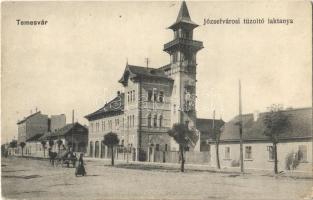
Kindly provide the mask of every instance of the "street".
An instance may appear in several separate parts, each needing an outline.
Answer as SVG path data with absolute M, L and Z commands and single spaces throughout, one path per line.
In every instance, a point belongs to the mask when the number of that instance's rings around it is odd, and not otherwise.
M 101 160 L 90 160 L 86 161 L 87 176 L 83 177 L 75 177 L 74 173 L 75 169 L 71 168 L 54 167 L 46 160 L 38 160 L 12 157 L 10 158 L 2 158 L 2 196 L 11 199 L 210 199 L 214 200 L 231 199 L 264 200 L 272 199 L 279 200 L 288 200 L 305 199 L 311 193 L 312 185 L 312 179 L 308 178 L 274 177 L 251 174 L 243 175 L 232 173 L 215 173 L 202 171 L 188 170 L 184 173 L 180 173 L 179 169 L 146 167 L 139 164 L 135 165 L 117 163 L 116 167 L 111 167 L 109 161 Z

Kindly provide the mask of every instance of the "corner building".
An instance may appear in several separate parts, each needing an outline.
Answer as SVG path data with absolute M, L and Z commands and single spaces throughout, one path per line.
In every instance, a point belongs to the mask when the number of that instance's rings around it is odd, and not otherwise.
M 116 98 L 106 104 L 100 109 L 86 116 L 89 122 L 89 144 L 88 151 L 90 156 L 97 157 L 106 157 L 112 154 L 101 143 L 105 134 L 111 131 L 117 133 L 120 139 L 120 147 L 129 147 L 128 151 L 131 155 L 131 159 L 136 160 L 150 160 L 151 153 L 154 151 L 178 151 L 178 145 L 168 136 L 167 131 L 171 128 L 174 123 L 187 123 L 190 129 L 194 129 L 197 133 L 194 138 L 190 138 L 190 151 L 200 151 L 200 133 L 196 127 L 196 120 L 197 120 L 195 107 L 196 101 L 196 55 L 199 50 L 203 48 L 203 43 L 199 41 L 193 40 L 193 31 L 198 25 L 191 20 L 187 6 L 185 1 L 183 1 L 180 8 L 176 22 L 168 28 L 174 31 L 174 36 L 173 40 L 165 44 L 163 50 L 170 55 L 170 63 L 164 66 L 157 68 L 151 68 L 131 65 L 127 64 L 119 82 L 123 87 L 123 92 L 118 92 Z M 119 150 L 114 153 L 118 156 Z

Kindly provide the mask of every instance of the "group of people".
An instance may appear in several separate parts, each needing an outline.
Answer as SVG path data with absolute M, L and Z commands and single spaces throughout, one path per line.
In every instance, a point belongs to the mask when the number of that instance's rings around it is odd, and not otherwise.
M 69 168 L 70 161 L 72 161 L 74 167 L 75 165 L 77 160 L 77 156 L 76 155 L 72 150 L 71 147 L 69 150 L 63 149 L 66 151 L 61 152 L 60 150 L 59 154 L 60 158 L 61 158 L 67 162 L 64 162 Z M 76 166 L 75 174 L 76 176 L 81 175 L 83 176 L 86 175 L 86 171 L 84 166 L 83 153 L 80 153 L 77 165 Z M 54 165 L 54 161 L 57 157 L 59 155 L 55 152 L 52 152 L 51 148 L 49 148 L 49 155 L 51 164 Z M 61 162 L 63 163 L 63 161 Z

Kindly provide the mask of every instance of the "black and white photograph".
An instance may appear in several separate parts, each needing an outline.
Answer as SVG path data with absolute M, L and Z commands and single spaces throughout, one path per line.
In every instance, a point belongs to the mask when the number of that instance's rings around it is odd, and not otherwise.
M 182 1 L 1 1 L 1 199 L 50 200 L 227 200 L 313 200 L 312 127 L 312 3 L 308 1 L 256 1 Z

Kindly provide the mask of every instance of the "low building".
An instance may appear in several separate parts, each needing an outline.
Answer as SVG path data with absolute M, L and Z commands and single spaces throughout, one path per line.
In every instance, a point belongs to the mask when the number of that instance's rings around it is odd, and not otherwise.
M 67 149 L 71 147 L 73 151 L 78 152 L 86 152 L 87 145 L 88 139 L 88 130 L 89 129 L 77 122 L 73 124 L 68 124 L 54 132 L 47 132 L 42 136 L 39 139 L 40 141 L 45 140 L 43 141 L 47 141 L 46 147 L 49 148 L 49 141 L 52 140 L 54 144 L 51 150 L 57 152 L 59 149 L 59 145 L 58 147 L 57 141 L 61 139 L 62 143 L 60 146 L 60 149 L 66 148 Z
M 312 108 L 301 108 L 297 109 L 289 109 L 282 112 L 288 116 L 290 127 L 279 135 L 279 142 L 277 146 L 278 164 L 278 171 L 284 171 L 288 169 L 287 164 L 292 159 L 298 159 L 299 165 L 293 170 L 304 171 L 312 171 Z M 248 114 L 242 115 L 243 137 L 243 146 L 244 168 L 251 169 L 273 170 L 274 166 L 274 162 L 273 147 L 270 139 L 264 135 L 265 128 L 264 127 L 263 121 L 265 113 L 260 113 L 258 114 Z M 239 167 L 240 159 L 240 142 L 238 122 L 239 120 L 239 116 L 237 116 L 225 124 L 220 138 L 219 153 L 221 167 Z M 216 166 L 215 146 L 213 141 L 211 145 L 214 149 L 213 151 L 211 147 L 211 157 L 212 165 Z M 296 157 L 296 155 L 302 155 L 300 156 Z

